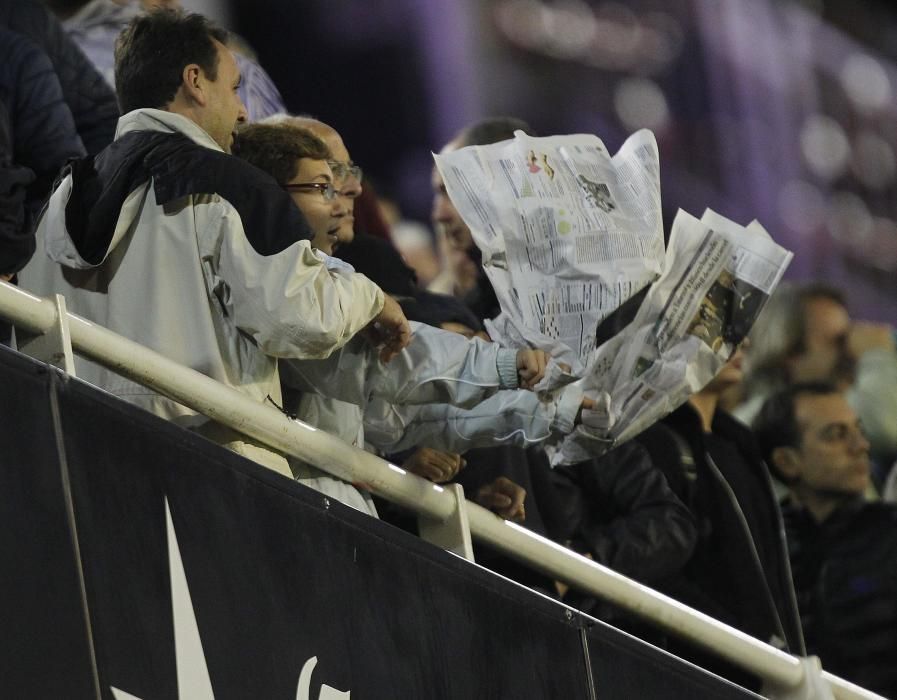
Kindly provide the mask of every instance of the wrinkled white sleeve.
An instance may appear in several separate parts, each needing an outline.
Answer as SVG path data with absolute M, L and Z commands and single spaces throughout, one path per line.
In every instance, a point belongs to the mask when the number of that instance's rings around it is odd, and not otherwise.
M 863 353 L 858 362 L 856 379 L 848 394 L 849 400 L 859 417 L 870 443 L 874 455 L 893 456 L 897 451 L 897 353 L 891 350 L 876 349 Z
M 300 241 L 273 255 L 259 255 L 247 240 L 238 216 L 226 216 L 210 224 L 224 227 L 224 231 L 212 232 L 205 239 L 216 246 L 202 252 L 205 273 L 213 276 L 210 286 L 228 313 L 232 313 L 236 327 L 254 339 L 266 354 L 277 357 L 318 359 L 326 357 L 342 346 L 380 313 L 384 303 L 383 292 L 365 276 L 358 273 L 328 270 L 324 261 L 315 255 L 307 241 Z
M 542 400 L 534 393 L 526 391 L 501 391 L 469 410 L 447 405 L 397 406 L 378 399 L 371 401 L 364 411 L 365 440 L 385 453 L 389 454 L 420 446 L 463 454 L 469 449 L 505 444 L 524 447 L 544 441 L 553 434 L 567 434 L 572 432 L 583 394 L 577 386 L 567 386 L 554 399 Z
M 364 407 L 373 396 L 395 404 L 447 403 L 460 406 L 473 406 L 500 389 L 517 388 L 516 351 L 505 349 L 477 338 L 469 340 L 460 335 L 411 321 L 412 337 L 410 344 L 389 363 L 380 362 L 378 351 L 361 338 L 355 339 L 325 360 L 281 361 L 280 366 L 282 383 L 293 389 L 317 393 Z

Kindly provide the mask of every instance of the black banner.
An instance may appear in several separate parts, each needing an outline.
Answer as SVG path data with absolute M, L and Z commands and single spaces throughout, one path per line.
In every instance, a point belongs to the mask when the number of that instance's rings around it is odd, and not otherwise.
M 3 697 L 42 698 L 165 699 L 252 698 L 328 700 L 376 698 L 585 698 L 598 697 L 741 697 L 743 692 L 651 647 L 322 496 L 185 431 L 11 352 L 0 350 L 0 375 L 4 396 L 0 413 L 0 506 L 4 523 L 0 536 L 5 565 L 0 584 L 0 613 L 5 639 L 0 670 Z

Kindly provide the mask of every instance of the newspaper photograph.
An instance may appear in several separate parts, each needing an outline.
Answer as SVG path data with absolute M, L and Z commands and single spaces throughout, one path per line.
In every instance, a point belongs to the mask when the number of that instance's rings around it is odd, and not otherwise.
M 580 382 L 585 394 L 595 400 L 596 409 L 583 412 L 582 423 L 553 453 L 553 463 L 575 463 L 588 459 L 633 437 L 683 403 L 692 394 L 703 388 L 719 371 L 745 337 L 791 261 L 792 254 L 776 244 L 758 222 L 744 228 L 708 210 L 700 221 L 680 210 L 673 224 L 663 274 L 652 286 L 633 320 L 623 331 L 596 350 L 589 363 L 591 369 Z

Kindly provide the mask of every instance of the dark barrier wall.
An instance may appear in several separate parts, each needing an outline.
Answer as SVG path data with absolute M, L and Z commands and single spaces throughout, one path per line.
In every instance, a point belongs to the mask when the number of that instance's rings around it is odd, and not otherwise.
M 210 698 L 325 700 L 379 698 L 737 698 L 749 694 L 636 640 L 353 511 L 205 441 L 3 348 L 0 352 L 0 460 L 0 543 L 5 560 L 0 583 L 0 620 L 4 637 L 0 667 L 0 696 L 14 698 L 199 699 Z

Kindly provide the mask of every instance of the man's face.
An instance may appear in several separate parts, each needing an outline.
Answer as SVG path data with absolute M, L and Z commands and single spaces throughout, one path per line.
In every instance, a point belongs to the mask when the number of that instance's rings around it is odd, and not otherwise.
M 849 352 L 848 341 L 851 324 L 846 308 L 834 300 L 826 298 L 814 298 L 805 303 L 805 341 L 803 351 L 790 359 L 791 382 L 822 381 L 831 381 L 841 388 L 847 388 L 854 380 L 856 360 Z
M 307 220 L 313 233 L 312 246 L 329 255 L 333 255 L 333 250 L 338 238 L 338 233 L 346 216 L 345 208 L 339 196 L 328 201 L 322 189 L 309 188 L 304 190 L 290 190 L 290 195 Z M 297 174 L 287 185 L 307 185 L 312 183 L 329 184 L 333 182 L 332 173 L 327 161 L 302 158 L 298 162 Z
M 431 217 L 434 228 L 442 231 L 449 245 L 452 249 L 466 252 L 475 246 L 470 230 L 460 215 L 448 196 L 444 182 L 438 170 L 434 167 L 432 171 L 431 182 L 434 197 L 432 206 Z
M 463 295 L 476 287 L 480 269 L 480 265 L 471 253 L 476 247 L 470 230 L 460 215 L 448 196 L 444 182 L 435 166 L 431 176 L 431 183 L 434 196 L 431 215 L 433 227 L 441 236 L 447 249 L 443 252 L 454 277 L 456 294 Z M 443 152 L 454 149 L 451 143 Z
M 796 453 L 795 475 L 800 484 L 818 493 L 830 495 L 846 495 L 863 494 L 869 483 L 870 466 L 868 456 L 869 444 L 862 432 L 856 414 L 841 393 L 821 395 L 802 395 L 797 398 L 795 408 L 796 419 L 801 432 L 801 441 Z
M 218 57 L 217 78 L 213 81 L 206 76 L 203 83 L 207 102 L 201 109 L 201 125 L 209 134 L 226 152 L 230 152 L 237 124 L 247 121 L 246 110 L 237 92 L 240 82 L 240 73 L 233 55 L 224 45 L 215 41 Z

